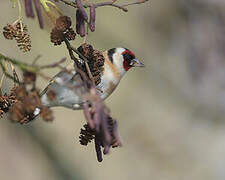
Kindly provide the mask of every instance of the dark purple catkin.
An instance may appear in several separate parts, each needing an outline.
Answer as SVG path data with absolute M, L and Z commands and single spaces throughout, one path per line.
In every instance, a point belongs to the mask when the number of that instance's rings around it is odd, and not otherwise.
M 95 25 L 96 13 L 95 6 L 92 4 L 91 3 L 90 10 L 90 20 L 89 24 L 90 22 L 90 27 L 89 27 L 92 32 L 96 31 L 95 30 Z
M 84 37 L 86 33 L 85 32 L 85 21 L 82 15 L 80 19 L 79 29 L 79 33 L 81 37 Z
M 38 17 L 39 24 L 41 29 L 43 29 L 43 25 L 44 27 L 43 22 L 43 18 L 42 17 L 40 4 L 39 0 L 34 0 L 35 9 Z
M 34 18 L 34 14 L 32 4 L 32 0 L 25 0 L 24 3 L 25 1 L 25 6 L 26 16 L 29 17 Z
M 80 21 L 82 17 L 82 16 L 78 8 L 76 11 L 76 33 L 79 34 L 80 34 Z
M 76 0 L 76 3 L 77 7 L 80 11 L 85 21 L 88 21 L 88 16 L 85 10 L 81 1 L 82 0 Z
M 78 9 L 77 8 L 76 15 L 76 30 L 77 34 L 78 34 L 82 37 L 86 36 L 85 35 L 85 21 L 82 15 L 80 10 Z
M 102 157 L 101 144 L 98 138 L 99 137 L 95 137 L 95 146 L 96 154 L 98 162 L 102 162 L 103 158 Z

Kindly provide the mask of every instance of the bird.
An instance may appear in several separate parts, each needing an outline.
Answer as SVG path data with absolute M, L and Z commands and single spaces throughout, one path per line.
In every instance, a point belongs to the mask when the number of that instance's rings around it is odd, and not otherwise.
M 114 91 L 118 85 L 121 79 L 126 73 L 130 69 L 134 67 L 144 67 L 144 64 L 138 60 L 133 52 L 126 48 L 120 47 L 116 47 L 118 48 L 113 48 L 103 52 L 104 60 L 103 70 L 101 74 L 101 81 L 96 87 L 99 91 L 101 100 L 104 100 L 110 96 Z M 77 92 L 68 87 L 69 86 L 75 87 L 78 83 L 79 76 L 75 71 L 73 62 L 66 67 L 66 71 L 61 71 L 53 77 L 49 84 L 44 90 L 41 96 L 41 101 L 43 105 L 49 107 L 53 107 L 60 106 L 76 110 L 82 109 L 83 100 L 81 96 L 76 93 Z M 53 100 L 49 100 L 48 93 L 52 91 L 55 93 L 55 97 Z M 34 114 L 38 114 L 40 110 L 36 110 L 38 111 Z

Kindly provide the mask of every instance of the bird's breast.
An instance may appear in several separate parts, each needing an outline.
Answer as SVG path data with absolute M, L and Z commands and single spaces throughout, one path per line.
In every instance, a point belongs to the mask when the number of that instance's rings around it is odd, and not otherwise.
M 101 98 L 104 99 L 105 99 L 114 91 L 118 84 L 120 80 L 120 77 L 118 72 L 109 65 L 111 64 L 106 63 L 104 69 L 103 75 L 102 76 L 101 81 L 99 85 L 97 87 L 101 92 Z

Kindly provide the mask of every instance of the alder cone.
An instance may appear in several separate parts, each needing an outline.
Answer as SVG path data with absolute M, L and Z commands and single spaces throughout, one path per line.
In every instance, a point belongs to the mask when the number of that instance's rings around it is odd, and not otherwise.
M 9 97 L 4 95 L 5 96 L 0 96 L 0 117 L 2 117 L 3 113 L 7 113 L 8 112 L 11 105 L 11 103 Z
M 57 45 L 61 45 L 62 42 L 66 39 L 70 41 L 75 39 L 76 33 L 74 31 L 71 27 L 72 22 L 71 21 L 70 17 L 66 16 L 61 16 L 56 20 L 56 24 L 54 28 L 52 29 L 50 37 L 52 44 L 53 42 L 55 46 Z
M 36 81 L 36 74 L 32 72 L 26 71 L 24 71 L 23 75 L 24 79 L 24 83 L 27 84 L 29 84 Z
M 69 41 L 71 40 L 74 40 L 76 36 L 76 34 L 72 28 L 70 28 L 66 31 L 65 36 Z
M 93 52 L 93 48 L 92 45 L 85 43 L 83 44 L 79 47 L 78 46 L 78 51 L 85 57 L 88 59 L 89 62 L 92 57 Z M 79 57 L 82 59 L 82 58 L 80 55 Z
M 3 28 L 3 34 L 6 39 L 11 40 L 15 39 L 20 50 L 22 50 L 24 52 L 30 51 L 31 49 L 31 42 L 30 37 L 27 33 L 28 31 L 27 26 L 22 23 L 23 22 L 18 22 L 17 24 L 13 25 L 9 24 Z
M 9 24 L 2 29 L 4 30 L 3 33 L 4 37 L 9 40 L 12 40 L 14 37 L 16 33 L 16 32 L 13 26 Z
M 57 28 L 53 28 L 51 32 L 50 38 L 52 43 L 54 43 L 54 45 L 59 45 L 64 41 L 64 37 L 63 32 L 59 31 Z
M 58 30 L 63 32 L 70 28 L 71 24 L 72 26 L 71 18 L 67 16 L 59 16 L 61 17 L 57 18 L 56 23 L 56 27 Z
M 81 128 L 80 133 L 79 140 L 81 145 L 87 146 L 89 142 L 90 143 L 94 138 L 96 133 L 95 130 L 91 129 L 88 124 L 85 124 L 83 127 L 84 129 Z
M 88 62 L 89 67 L 93 77 L 94 77 L 95 84 L 98 85 L 101 81 L 101 74 L 103 70 L 104 62 L 105 60 L 103 55 L 102 52 L 95 49 L 94 49 L 92 45 L 85 43 L 78 47 L 78 51 L 85 57 Z M 87 73 L 85 66 L 83 66 L 83 71 L 85 71 Z M 79 56 L 79 57 L 85 61 L 82 56 Z

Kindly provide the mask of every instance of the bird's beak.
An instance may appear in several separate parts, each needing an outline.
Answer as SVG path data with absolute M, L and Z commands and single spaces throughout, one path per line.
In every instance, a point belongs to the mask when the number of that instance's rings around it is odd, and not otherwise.
M 132 59 L 134 60 L 131 60 L 130 66 L 135 67 L 145 67 L 145 65 L 137 59 Z

